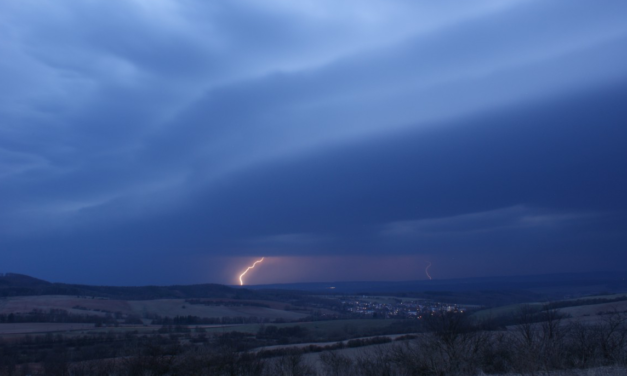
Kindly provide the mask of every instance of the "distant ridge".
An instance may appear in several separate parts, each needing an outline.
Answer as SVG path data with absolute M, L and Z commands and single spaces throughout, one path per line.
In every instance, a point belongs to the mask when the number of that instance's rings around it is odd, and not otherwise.
M 574 273 L 514 276 L 485 277 L 439 280 L 395 281 L 366 281 L 298 283 L 282 284 L 251 285 L 247 288 L 258 290 L 269 289 L 286 289 L 317 292 L 338 293 L 372 293 L 376 292 L 383 293 L 421 292 L 428 291 L 440 292 L 447 291 L 453 292 L 468 291 L 527 291 L 550 296 L 576 295 L 606 292 L 612 293 L 627 292 L 627 272 L 595 272 L 591 273 Z
M 0 286 L 4 287 L 5 286 L 28 287 L 33 287 L 37 286 L 50 285 L 50 282 L 35 278 L 27 275 L 15 273 L 0 273 Z
M 148 299 L 181 298 L 225 298 L 248 299 L 261 299 L 264 294 L 259 292 L 217 284 L 177 285 L 167 286 L 95 286 L 75 284 L 53 283 L 22 274 L 12 273 L 0 274 L 0 297 L 44 295 L 65 295 L 88 296 L 113 299 L 139 300 Z
M 627 272 L 597 272 L 595 273 L 579 273 L 451 279 L 446 280 L 392 281 L 325 282 L 255 285 L 250 285 L 245 288 L 214 284 L 174 285 L 170 286 L 95 286 L 75 284 L 53 283 L 26 275 L 14 273 L 0 274 L 0 297 L 43 295 L 71 295 L 128 300 L 210 298 L 270 300 L 279 295 L 284 296 L 310 294 L 386 294 L 412 296 L 420 298 L 445 297 L 455 301 L 466 301 L 475 300 L 478 295 L 500 302 L 513 300 L 528 301 L 558 299 L 605 293 L 618 293 L 627 292 Z

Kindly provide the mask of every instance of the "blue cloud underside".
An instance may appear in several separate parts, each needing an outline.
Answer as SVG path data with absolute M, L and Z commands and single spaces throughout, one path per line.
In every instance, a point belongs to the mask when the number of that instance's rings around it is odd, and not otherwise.
M 97 3 L 10 1 L 0 4 L 0 81 L 0 245 L 9 251 L 6 268 L 40 273 L 42 277 L 108 282 L 103 255 L 124 258 L 140 271 L 132 282 L 204 281 L 220 273 L 208 264 L 206 276 L 186 277 L 185 260 L 233 256 L 428 256 L 442 264 L 455 261 L 460 265 L 491 256 L 495 267 L 481 269 L 488 274 L 527 255 L 557 260 L 559 255 L 578 253 L 583 261 L 553 266 L 555 271 L 614 268 L 625 263 L 627 212 L 625 163 L 627 76 L 626 2 L 480 1 L 472 4 L 416 2 L 254 2 L 243 0 L 226 4 L 138 0 Z M 72 272 L 73 259 L 85 266 L 99 259 L 103 269 L 90 276 Z M 157 272 L 142 264 L 147 256 L 164 268 Z M 165 275 L 168 263 L 177 267 Z M 452 277 L 462 270 L 451 268 Z

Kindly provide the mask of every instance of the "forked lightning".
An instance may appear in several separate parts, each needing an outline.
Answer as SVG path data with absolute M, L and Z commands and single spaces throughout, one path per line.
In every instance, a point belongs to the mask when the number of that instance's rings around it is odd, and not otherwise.
M 249 270 L 254 268 L 257 264 L 262 262 L 263 261 L 265 257 L 262 257 L 262 258 L 256 261 L 243 272 L 239 277 L 240 285 L 242 285 L 244 284 L 242 278 Z
M 432 264 L 431 263 L 430 261 L 428 265 L 425 269 L 426 276 L 430 279 L 428 280 L 432 280 L 432 278 L 429 273 L 428 271 Z

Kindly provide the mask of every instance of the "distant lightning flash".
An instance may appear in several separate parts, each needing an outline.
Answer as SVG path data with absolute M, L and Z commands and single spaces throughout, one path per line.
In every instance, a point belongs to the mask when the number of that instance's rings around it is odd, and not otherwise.
M 240 285 L 242 285 L 244 284 L 242 278 L 249 270 L 254 268 L 257 265 L 255 264 L 261 263 L 264 259 L 266 257 L 262 257 L 262 258 L 256 261 L 243 272 L 239 277 Z
M 428 271 L 432 264 L 430 261 L 429 264 L 425 269 L 425 272 L 427 276 L 430 279 L 428 280 L 432 280 L 432 278 L 429 273 Z

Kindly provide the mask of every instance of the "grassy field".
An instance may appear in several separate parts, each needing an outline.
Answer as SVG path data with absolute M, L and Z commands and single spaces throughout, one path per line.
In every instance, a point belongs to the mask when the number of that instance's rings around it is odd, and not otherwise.
M 524 304 L 516 304 L 510 305 L 487 309 L 475 312 L 470 316 L 474 319 L 483 320 L 509 315 L 515 315 L 519 313 L 521 308 L 525 306 L 529 306 L 538 308 L 538 309 L 542 307 L 543 303 L 528 303 Z
M 582 301 L 600 299 L 609 299 L 626 298 L 627 294 L 623 293 L 619 294 L 601 295 L 595 295 L 576 298 L 561 300 L 565 302 L 574 301 Z
M 87 312 L 91 315 L 104 315 L 108 312 L 114 312 L 131 313 L 132 311 L 127 301 L 102 299 L 60 295 L 47 295 L 45 296 L 25 296 L 4 298 L 0 299 L 0 313 L 6 314 L 11 313 L 25 313 L 30 312 L 34 309 L 48 310 L 53 309 L 64 309 L 73 314 L 84 314 Z M 81 309 L 77 309 L 73 307 L 81 307 Z
M 43 333 L 58 332 L 81 331 L 94 329 L 94 324 L 86 323 L 88 324 L 76 323 L 2 323 L 0 326 L 0 335 L 17 334 L 26 334 Z
M 153 314 L 170 317 L 191 315 L 206 318 L 229 317 L 258 317 L 270 320 L 281 318 L 287 320 L 294 320 L 306 317 L 304 313 L 283 310 L 277 308 L 271 308 L 251 306 L 221 306 L 189 304 L 183 299 L 165 299 L 132 301 L 103 299 L 87 297 L 47 295 L 49 296 L 36 296 L 12 297 L 0 299 L 0 313 L 6 314 L 11 313 L 28 313 L 35 309 L 47 311 L 51 309 L 63 309 L 72 314 L 84 314 L 104 316 L 108 313 L 119 312 L 123 314 L 130 314 L 142 317 L 146 314 Z
M 305 348 L 311 345 L 314 345 L 322 347 L 335 345 L 341 342 L 346 346 L 350 340 L 340 340 L 342 341 L 319 342 L 308 342 L 295 344 L 285 345 L 280 345 L 266 346 L 258 348 L 253 351 L 272 350 L 280 349 L 297 348 Z M 373 336 L 365 337 L 354 338 L 356 339 L 363 340 L 367 340 L 375 338 L 383 337 L 387 337 L 393 341 L 400 337 L 407 335 L 405 334 L 394 334 L 390 335 Z M 347 348 L 336 351 L 346 350 L 350 350 L 353 348 Z M 372 345 L 368 346 L 364 346 L 362 347 L 378 346 L 382 346 L 380 345 Z M 387 343 L 381 345 L 389 345 Z
M 372 330 L 383 330 L 391 324 L 394 320 L 356 320 L 341 320 L 321 321 L 294 323 L 266 324 L 248 324 L 232 326 L 206 328 L 207 331 L 216 333 L 234 331 L 256 334 L 262 326 L 274 325 L 280 328 L 298 326 L 307 329 L 311 337 L 323 339 L 335 336 L 339 337 L 342 336 L 356 337 L 369 335 Z
M 627 301 L 612 302 L 559 308 L 560 312 L 566 314 L 572 320 L 596 321 L 600 314 L 604 312 L 608 312 L 616 310 L 622 312 L 627 311 Z M 474 313 L 471 317 L 480 320 L 484 320 L 492 318 L 496 318 L 509 315 L 516 316 L 520 311 L 523 306 L 530 306 L 539 309 L 546 303 L 530 303 L 528 304 L 518 304 L 499 307 L 482 310 Z M 593 296 L 573 299 L 567 299 L 563 302 L 584 302 L 596 299 L 614 299 L 623 297 L 627 294 L 615 294 L 611 295 Z
M 560 312 L 567 314 L 575 318 L 583 317 L 588 316 L 597 316 L 601 313 L 606 312 L 610 312 L 616 310 L 620 312 L 627 311 L 627 301 L 622 301 L 618 302 L 604 303 L 599 304 L 568 307 L 560 309 Z
M 206 318 L 231 317 L 250 317 L 255 316 L 271 320 L 281 318 L 288 320 L 294 320 L 306 317 L 305 314 L 290 311 L 286 311 L 272 308 L 244 306 L 240 307 L 234 306 L 210 306 L 186 303 L 184 299 L 160 299 L 158 300 L 134 301 L 127 301 L 130 307 L 132 312 L 141 316 L 146 313 L 154 313 L 163 316 L 173 317 L 176 316 L 196 316 Z

